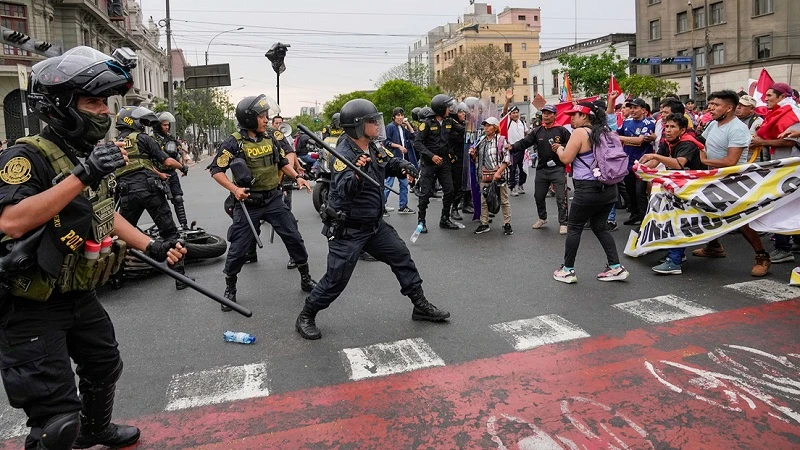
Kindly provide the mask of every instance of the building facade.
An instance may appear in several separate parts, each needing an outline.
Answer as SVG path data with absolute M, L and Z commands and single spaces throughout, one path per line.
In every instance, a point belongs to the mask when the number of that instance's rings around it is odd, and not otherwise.
M 792 87 L 800 86 L 800 42 L 797 38 L 800 22 L 796 9 L 798 2 L 794 0 L 707 0 L 674 1 L 660 0 L 636 0 L 637 52 L 640 57 L 694 56 L 698 79 L 705 76 L 706 69 L 710 67 L 710 86 L 704 85 L 705 92 L 723 89 L 747 89 L 748 79 L 757 79 L 762 68 L 766 68 L 776 82 L 788 82 Z M 663 65 L 659 66 L 638 66 L 638 73 L 648 74 L 679 83 L 679 95 L 688 97 L 690 93 L 690 66 Z M 708 45 L 706 45 L 706 31 L 708 35 Z
M 529 95 L 532 100 L 537 94 L 542 96 L 548 104 L 554 104 L 560 101 L 560 90 L 563 86 L 563 74 L 558 73 L 563 67 L 557 59 L 560 55 L 569 53 L 583 56 L 601 54 L 613 48 L 620 58 L 627 61 L 629 57 L 636 56 L 636 34 L 619 34 L 608 35 L 568 46 L 541 53 L 540 62 L 530 68 L 528 73 L 529 87 Z M 581 97 L 585 94 L 593 95 L 598 93 L 584 93 L 573 90 L 573 96 Z

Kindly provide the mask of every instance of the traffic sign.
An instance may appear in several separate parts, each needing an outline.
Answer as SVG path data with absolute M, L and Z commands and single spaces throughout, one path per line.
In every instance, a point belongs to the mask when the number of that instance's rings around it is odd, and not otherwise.
M 231 86 L 231 81 L 229 64 L 220 64 L 201 66 L 184 66 L 185 88 L 188 89 L 209 88 L 214 87 L 227 86 Z
M 629 63 L 633 65 L 653 65 L 670 64 L 687 65 L 692 64 L 693 58 L 692 56 L 680 56 L 676 57 L 667 57 L 663 58 L 659 57 L 633 57 L 629 58 Z
M 692 64 L 693 58 L 692 56 L 680 56 L 678 57 L 670 57 L 662 59 L 662 64 L 670 64 L 687 65 Z

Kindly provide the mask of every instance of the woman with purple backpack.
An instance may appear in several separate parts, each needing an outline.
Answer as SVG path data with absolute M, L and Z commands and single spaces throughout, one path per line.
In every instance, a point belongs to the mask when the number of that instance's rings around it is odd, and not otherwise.
M 621 144 L 617 135 L 608 128 L 605 111 L 588 102 L 582 102 L 575 105 L 567 114 L 571 116 L 571 125 L 574 130 L 565 148 L 559 144 L 553 144 L 553 149 L 563 163 L 573 165 L 574 197 L 568 216 L 568 232 L 565 244 L 565 253 L 564 264 L 553 275 L 555 280 L 566 283 L 577 283 L 574 265 L 584 226 L 588 221 L 593 232 L 601 244 L 606 255 L 607 263 L 606 269 L 596 276 L 599 281 L 620 281 L 628 278 L 629 273 L 620 263 L 614 239 L 606 224 L 609 212 L 617 201 L 617 189 L 615 181 L 624 170 L 618 169 L 619 161 L 625 162 Z

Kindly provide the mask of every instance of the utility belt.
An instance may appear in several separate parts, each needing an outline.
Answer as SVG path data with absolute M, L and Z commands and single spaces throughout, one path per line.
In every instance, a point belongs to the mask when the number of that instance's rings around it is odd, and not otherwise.
M 379 225 L 379 221 L 371 222 L 366 222 L 350 220 L 343 220 L 343 227 L 349 229 L 354 229 L 360 231 L 367 231 L 371 232 L 376 230 Z
M 18 275 L 11 276 L 8 281 L 8 294 L 18 297 L 38 301 L 47 301 L 53 293 L 65 293 L 75 291 L 89 291 L 105 284 L 113 274 L 119 271 L 125 259 L 125 253 L 127 246 L 124 240 L 116 239 L 112 245 L 109 253 L 102 254 L 96 259 L 89 259 L 80 254 L 73 253 L 66 255 L 60 269 L 59 276 L 55 278 L 43 271 L 37 266 L 30 270 Z
M 117 180 L 116 190 L 115 192 L 120 196 L 141 192 L 154 192 L 158 193 L 171 194 L 168 183 L 166 181 L 156 177 L 147 177 L 146 182 L 138 181 L 130 182 Z
M 265 191 L 251 191 L 249 197 L 244 200 L 245 204 L 249 206 L 260 206 L 264 205 L 267 201 L 273 197 L 282 193 L 282 189 L 278 188 L 273 190 Z

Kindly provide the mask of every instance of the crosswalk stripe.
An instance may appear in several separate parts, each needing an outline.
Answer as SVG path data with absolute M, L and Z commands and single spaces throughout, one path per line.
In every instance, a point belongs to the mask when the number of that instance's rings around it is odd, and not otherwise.
M 13 408 L 10 406 L 6 406 L 0 413 L 0 441 L 27 435 L 29 429 L 26 424 L 27 418 L 25 414 L 22 410 Z
M 522 351 L 549 344 L 582 338 L 591 337 L 586 331 L 557 315 L 545 315 L 537 317 L 492 325 L 489 327 L 502 336 L 518 351 Z
M 656 297 L 636 300 L 612 305 L 616 308 L 636 316 L 650 323 L 664 323 L 687 318 L 700 316 L 716 312 L 714 309 L 708 308 L 691 301 L 672 295 L 665 295 Z
M 178 375 L 173 376 L 168 391 L 168 403 L 165 410 L 172 411 L 207 405 L 259 397 L 265 397 L 269 394 L 266 364 L 261 363 L 236 366 L 230 366 Z
M 800 288 L 787 285 L 787 284 L 768 279 L 751 281 L 727 285 L 724 288 L 732 289 L 747 295 L 752 296 L 770 302 L 777 302 L 796 298 L 800 298 Z
M 437 366 L 445 366 L 444 362 L 422 338 L 416 338 L 372 345 L 359 348 L 342 349 L 341 353 L 345 361 L 345 367 L 351 380 L 355 380 L 383 376 Z

